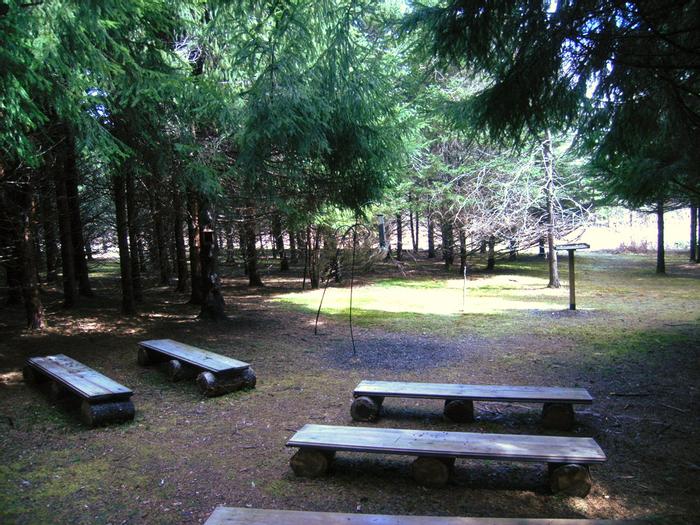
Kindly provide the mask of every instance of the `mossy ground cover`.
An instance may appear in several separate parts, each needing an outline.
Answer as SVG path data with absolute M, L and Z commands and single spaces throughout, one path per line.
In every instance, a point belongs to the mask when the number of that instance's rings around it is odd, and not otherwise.
M 99 263 L 104 272 L 94 280 L 98 296 L 69 311 L 60 309 L 60 294 L 48 288 L 45 293 L 51 326 L 41 334 L 20 331 L 22 312 L 4 308 L 0 331 L 0 523 L 199 523 L 219 504 L 273 508 L 379 513 L 476 516 L 647 518 L 670 523 L 695 523 L 698 519 L 697 450 L 700 325 L 700 267 L 686 263 L 684 254 L 670 255 L 667 276 L 655 276 L 653 256 L 583 253 L 577 256 L 577 312 L 568 311 L 566 260 L 561 261 L 563 288 L 547 289 L 546 263 L 535 256 L 498 264 L 495 273 L 480 272 L 482 261 L 472 261 L 465 290 L 461 277 L 422 257 L 398 270 L 395 264 L 378 265 L 372 274 L 358 276 L 353 292 L 355 355 L 349 338 L 348 282 L 328 288 L 316 336 L 313 332 L 321 291 L 300 291 L 300 268 L 286 275 L 269 272 L 264 289 L 248 289 L 239 271 L 230 269 L 224 283 L 230 321 L 214 324 L 198 321 L 196 308 L 164 287 L 149 287 L 137 318 L 120 319 L 115 268 Z M 350 425 L 349 408 L 353 386 L 361 379 L 584 386 L 596 397 L 594 405 L 578 409 L 578 426 L 570 435 L 595 437 L 610 460 L 593 470 L 594 488 L 586 500 L 550 496 L 542 466 L 479 461 L 458 461 L 455 477 L 446 489 L 425 489 L 412 483 L 406 458 L 340 454 L 330 477 L 313 480 L 295 478 L 287 466 L 292 451 L 283 446 L 294 431 L 307 422 Z M 26 356 L 65 353 L 133 388 L 137 415 L 133 423 L 89 430 L 82 427 L 71 404 L 52 404 L 44 393 L 23 384 L 19 370 Z M 159 369 L 136 366 L 136 344 L 140 339 L 169 337 L 251 362 L 258 376 L 257 389 L 211 399 L 201 399 L 193 382 L 170 383 Z M 540 433 L 538 406 L 478 404 L 476 423 L 461 426 L 442 420 L 439 403 L 418 400 L 390 400 L 378 426 L 506 433 Z

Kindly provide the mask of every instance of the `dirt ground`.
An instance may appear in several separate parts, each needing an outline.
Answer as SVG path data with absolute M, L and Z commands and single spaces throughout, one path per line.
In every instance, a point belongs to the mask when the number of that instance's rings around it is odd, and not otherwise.
M 315 313 L 269 299 L 300 287 L 299 275 L 270 274 L 263 289 L 248 289 L 242 276 L 234 272 L 224 281 L 229 321 L 214 323 L 198 321 L 197 310 L 167 288 L 149 287 L 138 318 L 118 318 L 118 291 L 112 277 L 95 280 L 97 295 L 72 311 L 61 310 L 59 294 L 48 290 L 45 296 L 50 327 L 40 335 L 21 331 L 22 312 L 4 307 L 0 314 L 0 523 L 79 523 L 83 524 L 202 523 L 217 505 L 323 511 L 456 516 L 531 517 L 645 518 L 657 523 L 700 523 L 699 359 L 700 270 L 673 263 L 668 272 L 684 273 L 684 287 L 694 299 L 678 306 L 690 314 L 677 322 L 665 318 L 658 324 L 679 337 L 660 337 L 641 352 L 608 352 L 591 345 L 580 331 L 534 329 L 545 322 L 588 325 L 592 332 L 613 321 L 625 327 L 636 322 L 654 323 L 654 308 L 665 309 L 663 292 L 640 315 L 635 314 L 633 295 L 623 299 L 629 310 L 524 311 L 516 329 L 498 329 L 504 317 L 493 316 L 491 332 L 460 330 L 456 333 L 422 329 L 404 330 L 359 321 L 354 328 L 357 353 L 354 357 L 345 316 L 322 316 L 318 336 L 313 333 Z M 577 409 L 578 426 L 569 435 L 594 437 L 608 456 L 606 464 L 592 467 L 593 489 L 586 499 L 554 496 L 548 490 L 545 464 L 457 460 L 454 478 L 446 488 L 421 488 L 410 478 L 408 457 L 339 453 L 329 476 L 318 479 L 295 478 L 288 464 L 293 451 L 283 445 L 306 422 L 354 426 L 349 411 L 352 389 L 362 379 L 374 379 L 586 387 L 595 398 L 595 404 Z M 44 391 L 23 384 L 20 369 L 27 356 L 64 353 L 134 389 L 135 422 L 90 430 L 82 426 L 71 403 L 52 404 Z M 161 371 L 136 365 L 137 341 L 168 337 L 250 362 L 259 378 L 256 389 L 209 399 L 202 398 L 193 382 L 170 383 Z M 378 427 L 531 434 L 545 432 L 539 425 L 539 405 L 477 403 L 477 422 L 467 425 L 450 423 L 442 418 L 440 402 L 387 399 Z M 406 279 L 445 278 L 438 264 L 417 263 Z M 396 272 L 389 265 L 374 276 L 363 276 L 359 285 Z M 609 271 L 626 272 L 624 265 Z

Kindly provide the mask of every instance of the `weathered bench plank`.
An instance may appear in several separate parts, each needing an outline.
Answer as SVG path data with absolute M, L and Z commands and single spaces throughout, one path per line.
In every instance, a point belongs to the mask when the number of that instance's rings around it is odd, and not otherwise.
M 443 525 L 623 525 L 637 525 L 639 522 L 610 520 L 563 519 L 485 518 L 418 516 L 396 516 L 386 515 L 299 511 L 260 509 L 241 508 L 218 506 L 203 525 L 267 525 L 271 524 L 284 525 L 426 525 L 430 524 Z
M 27 363 L 66 387 L 80 396 L 93 401 L 97 401 L 106 399 L 127 398 L 134 394 L 131 390 L 113 380 L 77 361 L 62 354 L 50 356 L 29 358 Z
M 163 339 L 159 340 L 151 340 L 139 342 L 140 346 L 166 355 L 193 366 L 207 370 L 216 373 L 222 373 L 250 368 L 249 364 L 235 359 L 189 345 L 168 339 Z
M 38 383 L 44 381 L 51 381 L 51 396 L 56 399 L 64 397 L 67 392 L 72 392 L 83 399 L 81 407 L 81 417 L 90 428 L 102 424 L 129 421 L 134 419 L 135 409 L 130 397 L 134 394 L 131 390 L 98 372 L 62 354 L 52 356 L 29 358 L 24 369 L 24 375 L 26 383 Z
M 513 402 L 591 404 L 593 399 L 585 388 L 570 388 L 523 386 L 479 385 L 428 383 L 384 381 L 361 381 L 354 390 L 354 397 L 365 396 L 397 397 L 434 399 L 466 399 L 474 401 Z
M 256 376 L 249 364 L 244 362 L 189 345 L 168 339 L 143 341 L 139 343 L 138 363 L 144 365 L 167 361 L 168 371 L 171 380 L 176 381 L 183 379 L 196 377 L 196 381 L 202 393 L 209 397 L 221 395 L 245 388 L 254 388 L 256 384 Z
M 606 455 L 592 438 L 503 434 L 492 434 L 377 428 L 307 424 L 292 436 L 286 445 L 290 447 L 307 447 L 339 451 L 373 452 L 391 454 L 501 460 L 531 462 L 562 463 L 601 463 L 606 461 Z
M 457 422 L 472 422 L 474 417 L 474 401 L 543 403 L 542 421 L 545 427 L 563 430 L 568 430 L 573 426 L 575 419 L 573 404 L 591 404 L 593 399 L 586 389 L 578 388 L 490 385 L 476 385 L 387 381 L 361 381 L 354 390 L 353 395 L 355 399 L 351 407 L 351 416 L 358 421 L 372 421 L 377 419 L 385 397 L 397 397 L 445 400 L 444 414 L 447 418 Z
M 448 482 L 456 458 L 485 459 L 504 461 L 533 462 L 544 462 L 548 464 L 550 485 L 553 492 L 585 497 L 592 487 L 588 465 L 604 462 L 607 458 L 594 439 L 551 436 L 534 436 L 503 434 L 487 434 L 338 426 L 307 424 L 287 442 L 287 446 L 300 448 L 289 461 L 295 474 L 306 477 L 316 477 L 326 473 L 337 451 L 396 454 L 418 456 L 411 466 L 412 475 L 419 483 L 430 486 L 443 486 Z

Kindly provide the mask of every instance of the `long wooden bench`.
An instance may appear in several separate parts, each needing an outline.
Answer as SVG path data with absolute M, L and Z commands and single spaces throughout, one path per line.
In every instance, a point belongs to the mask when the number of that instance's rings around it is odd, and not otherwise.
M 299 511 L 242 508 L 218 506 L 203 525 L 268 525 L 272 524 L 281 525 L 426 525 L 430 524 L 443 525 L 623 525 L 639 525 L 639 522 L 628 521 L 587 519 L 537 519 L 503 518 L 442 517 L 430 516 L 400 516 L 369 514 Z
M 121 422 L 133 420 L 135 412 L 133 403 L 130 399 L 133 394 L 131 390 L 96 371 L 73 359 L 62 354 L 50 356 L 29 358 L 23 370 L 24 379 L 29 384 L 36 384 L 50 382 L 50 392 L 52 399 L 57 400 L 71 393 L 82 399 L 81 410 L 81 418 L 88 426 L 92 427 L 108 423 Z
M 453 384 L 382 381 L 361 381 L 353 391 L 354 400 L 351 407 L 351 416 L 358 421 L 373 421 L 378 418 L 384 398 L 391 397 L 434 399 L 444 400 L 444 415 L 449 419 L 456 422 L 471 422 L 474 418 L 474 401 L 543 403 L 542 422 L 544 427 L 568 431 L 574 425 L 575 419 L 573 404 L 591 404 L 593 399 L 586 389 L 550 387 Z
M 139 343 L 138 356 L 138 363 L 143 366 L 158 363 L 167 363 L 168 375 L 172 381 L 196 377 L 196 381 L 202 393 L 209 397 L 220 395 L 245 388 L 254 388 L 256 383 L 256 376 L 249 364 L 238 360 L 169 339 L 143 341 Z
M 324 474 L 328 469 L 337 451 L 393 454 L 418 456 L 412 465 L 412 473 L 415 480 L 422 484 L 430 486 L 440 486 L 447 483 L 456 458 L 484 459 L 521 462 L 542 462 L 548 464 L 551 488 L 553 492 L 583 497 L 589 493 L 591 481 L 588 465 L 607 461 L 604 453 L 592 438 L 451 432 L 338 426 L 307 424 L 292 436 L 286 446 L 300 448 L 289 461 L 293 470 L 298 476 L 314 477 Z

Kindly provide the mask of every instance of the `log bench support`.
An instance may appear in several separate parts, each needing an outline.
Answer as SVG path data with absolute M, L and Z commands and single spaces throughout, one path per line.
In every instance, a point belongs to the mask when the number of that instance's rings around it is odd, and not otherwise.
M 246 363 L 221 355 L 171 340 L 166 339 L 146 341 L 139 343 L 137 359 L 138 363 L 143 366 L 164 363 L 166 372 L 171 381 L 175 382 L 187 379 L 195 379 L 201 393 L 208 397 L 213 397 L 244 389 L 254 388 L 256 384 L 256 376 L 252 368 Z
M 550 486 L 553 493 L 577 497 L 586 497 L 591 490 L 592 482 L 588 465 L 583 465 L 571 463 L 567 464 L 555 463 L 548 463 L 548 467 Z
M 375 421 L 379 416 L 384 397 L 374 396 L 360 396 L 355 398 L 351 406 L 351 415 L 354 420 L 359 421 Z
M 331 451 L 309 448 L 301 448 L 294 454 L 290 460 L 290 465 L 293 471 L 297 476 L 311 478 L 319 477 L 327 473 L 335 457 L 335 451 Z
M 130 421 L 134 419 L 135 413 L 135 408 L 133 402 L 128 400 L 97 403 L 91 403 L 87 400 L 84 400 L 81 405 L 81 419 L 87 426 L 92 427 L 104 425 L 110 423 L 117 423 Z
M 441 487 L 447 484 L 454 470 L 455 458 L 449 457 L 440 457 L 420 456 L 415 459 L 411 465 L 411 474 L 415 481 L 421 485 L 429 487 Z
M 454 422 L 461 423 L 469 423 L 474 421 L 474 406 L 473 401 L 469 400 L 455 399 L 446 399 L 444 405 L 444 409 L 443 413 L 446 418 Z
M 570 430 L 575 425 L 575 414 L 572 404 L 564 403 L 544 403 L 542 413 L 542 424 L 545 428 L 559 430 Z

